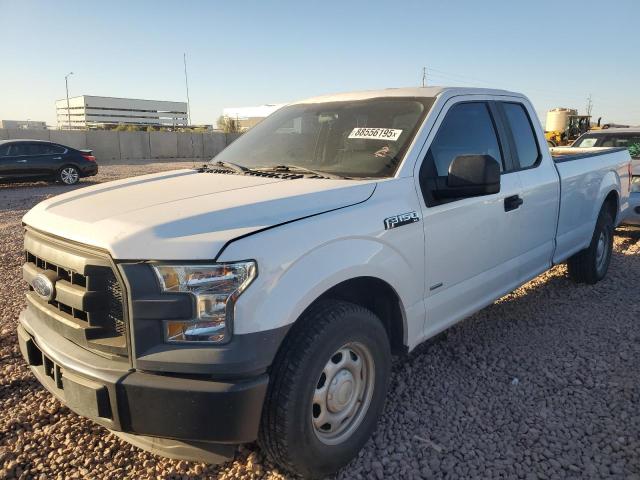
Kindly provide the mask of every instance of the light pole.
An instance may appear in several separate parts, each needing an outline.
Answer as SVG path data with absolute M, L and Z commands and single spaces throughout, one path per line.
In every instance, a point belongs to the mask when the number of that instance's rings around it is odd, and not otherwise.
M 65 74 L 66 94 L 67 109 L 68 119 L 68 129 L 71 129 L 70 112 L 69 96 L 68 81 L 68 77 L 73 74 L 73 72 L 69 72 L 66 76 Z
M 183 53 L 184 67 L 185 80 L 187 99 L 187 122 L 189 127 L 191 123 L 190 110 L 189 90 L 188 85 L 187 68 L 186 59 L 186 53 Z

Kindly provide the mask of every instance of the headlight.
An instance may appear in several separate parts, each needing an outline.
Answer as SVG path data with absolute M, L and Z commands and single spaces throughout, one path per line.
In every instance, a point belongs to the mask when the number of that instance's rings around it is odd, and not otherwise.
M 254 261 L 201 265 L 185 265 L 153 264 L 152 266 L 160 282 L 161 288 L 167 292 L 185 292 L 195 296 L 196 316 L 193 320 L 180 321 L 166 320 L 164 327 L 165 341 L 170 342 L 206 342 L 223 343 L 229 340 L 231 334 L 233 310 L 236 299 L 257 275 L 257 267 Z
M 640 192 L 640 176 L 633 176 L 632 178 L 630 191 L 633 193 L 637 193 Z

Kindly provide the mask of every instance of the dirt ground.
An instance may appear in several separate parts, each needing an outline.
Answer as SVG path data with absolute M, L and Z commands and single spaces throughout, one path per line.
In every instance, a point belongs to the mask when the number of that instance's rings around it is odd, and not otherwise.
M 358 456 L 336 478 L 521 478 L 525 479 L 640 478 L 640 230 L 620 229 L 615 239 L 615 251 L 607 278 L 594 286 L 576 285 L 567 278 L 564 266 L 558 266 L 413 352 L 408 358 L 395 361 L 386 408 L 375 433 Z M 0 478 L 247 478 L 286 478 L 285 474 L 266 461 L 256 445 L 241 446 L 234 461 L 218 466 L 160 458 L 131 446 L 100 427 L 72 413 L 44 390 L 29 372 L 20 355 L 14 330 L 20 310 L 24 307 L 25 285 L 21 278 L 22 252 L 21 216 L 36 203 L 50 196 L 97 182 L 191 165 L 159 163 L 144 165 L 118 165 L 101 167 L 100 174 L 74 188 L 40 183 L 0 184 L 0 278 L 4 279 L 0 295 Z

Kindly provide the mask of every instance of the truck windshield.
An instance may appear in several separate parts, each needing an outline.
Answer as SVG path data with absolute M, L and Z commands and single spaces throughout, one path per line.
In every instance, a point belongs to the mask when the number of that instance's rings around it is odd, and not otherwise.
M 389 177 L 394 175 L 420 125 L 434 102 L 434 98 L 402 97 L 383 97 L 364 100 L 299 104 L 283 107 L 255 126 L 215 157 L 214 162 L 226 162 L 250 168 L 273 168 L 284 165 L 301 167 L 330 174 L 354 178 L 374 177 L 378 178 Z

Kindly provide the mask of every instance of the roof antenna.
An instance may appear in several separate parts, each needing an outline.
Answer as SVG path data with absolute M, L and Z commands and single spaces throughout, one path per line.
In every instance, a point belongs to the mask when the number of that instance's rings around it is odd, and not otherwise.
M 426 66 L 424 67 L 423 68 L 422 83 L 422 87 L 426 87 L 427 81 L 427 70 Z

